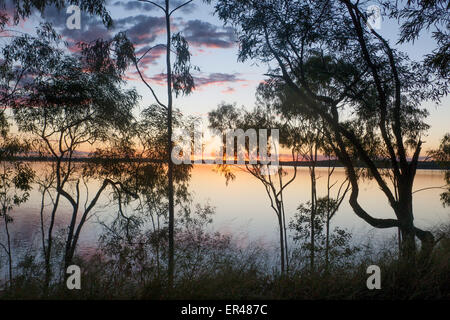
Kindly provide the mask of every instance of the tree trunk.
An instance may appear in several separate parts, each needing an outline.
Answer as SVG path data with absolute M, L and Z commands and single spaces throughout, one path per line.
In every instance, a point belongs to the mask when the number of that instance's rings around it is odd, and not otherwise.
M 6 208 L 4 206 L 3 210 L 3 214 L 5 225 L 5 229 L 7 237 L 7 250 L 8 260 L 9 278 L 10 286 L 12 286 L 13 278 L 12 265 L 12 261 L 11 246 L 10 235 L 8 225 L 8 217 L 6 212 L 7 212 Z
M 402 259 L 409 263 L 413 263 L 415 261 L 416 251 L 415 235 L 414 228 L 411 228 L 411 226 L 409 226 L 401 228 L 402 245 L 401 243 L 401 259 Z
M 285 214 L 283 201 L 283 199 L 281 203 L 282 211 L 282 218 L 284 237 L 284 248 L 286 264 L 286 271 L 289 272 L 289 258 L 288 245 L 287 234 Z
M 168 283 L 169 287 L 173 287 L 174 273 L 174 197 L 173 174 L 173 165 L 171 157 L 172 151 L 172 85 L 171 62 L 171 29 L 169 5 L 169 0 L 165 0 L 166 18 L 166 26 L 167 40 L 166 54 L 167 76 L 168 103 L 167 107 L 168 111 L 168 117 L 167 121 L 168 129 L 168 138 L 167 143 L 168 155 L 168 184 L 169 218 L 169 246 L 168 269 Z
M 316 206 L 316 202 L 317 198 L 316 193 L 316 181 L 315 168 L 315 164 L 317 160 L 317 145 L 316 143 L 314 154 L 311 151 L 311 158 L 312 164 L 310 168 L 311 188 L 311 231 L 310 239 L 311 245 L 310 260 L 310 264 L 311 272 L 314 272 L 315 260 L 315 226 Z
M 55 222 L 56 213 L 58 208 L 61 194 L 59 190 L 60 186 L 60 170 L 61 160 L 62 159 L 58 158 L 56 164 L 56 169 L 55 167 L 57 182 L 57 189 L 56 187 L 57 192 L 54 204 L 53 204 L 47 238 L 47 249 L 44 248 L 45 262 L 45 269 L 44 290 L 46 294 L 51 281 L 52 275 L 52 271 L 51 256 L 53 240 L 53 230 Z
M 281 273 L 284 274 L 285 272 L 285 253 L 284 240 L 283 223 L 281 213 L 280 211 L 278 214 L 279 229 L 280 241 L 280 245 L 281 269 Z
M 327 184 L 327 208 L 326 215 L 327 213 L 326 220 L 326 234 L 325 255 L 325 269 L 327 273 L 329 269 L 329 238 L 330 216 L 330 209 L 331 211 L 330 204 L 330 188 L 331 190 L 330 181 L 331 177 L 330 168 L 330 156 L 328 159 Z
M 402 238 L 401 249 L 401 259 L 406 261 L 409 263 L 413 263 L 415 260 L 416 252 L 415 233 L 413 212 L 412 205 L 412 179 L 406 176 L 401 176 L 398 180 L 398 191 L 399 197 L 397 205 L 397 210 L 396 214 L 400 222 L 401 238 Z
M 329 265 L 329 237 L 330 231 L 329 233 L 330 221 L 329 212 L 327 212 L 326 225 L 326 238 L 325 257 L 325 268 L 328 273 Z

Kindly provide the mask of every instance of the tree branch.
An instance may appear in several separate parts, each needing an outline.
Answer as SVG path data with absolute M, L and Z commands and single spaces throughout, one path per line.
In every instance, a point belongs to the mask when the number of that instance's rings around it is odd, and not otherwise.
M 170 11 L 169 16 L 173 15 L 171 14 L 178 10 L 192 2 L 194 1 L 192 0 L 190 0 L 180 5 L 174 9 Z
M 166 12 L 165 8 L 158 4 L 152 1 L 148 0 L 137 0 L 140 2 L 145 2 L 153 5 L 161 9 L 161 11 L 162 9 L 165 14 Z

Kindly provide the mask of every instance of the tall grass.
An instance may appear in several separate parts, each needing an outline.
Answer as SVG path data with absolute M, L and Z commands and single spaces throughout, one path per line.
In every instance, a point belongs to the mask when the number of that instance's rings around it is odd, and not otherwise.
M 393 242 L 386 242 L 385 246 L 376 250 L 368 245 L 357 256 L 347 257 L 346 263 L 342 263 L 342 258 L 327 271 L 320 264 L 313 273 L 307 266 L 307 262 L 298 261 L 294 259 L 308 259 L 301 255 L 292 255 L 292 266 L 288 273 L 282 274 L 268 262 L 272 252 L 257 245 L 250 245 L 244 248 L 229 236 L 206 231 L 200 226 L 178 231 L 176 262 L 177 270 L 174 288 L 167 288 L 166 269 L 167 240 L 164 234 L 159 244 L 160 254 L 160 262 L 157 267 L 154 252 L 154 241 L 150 241 L 151 237 L 145 237 L 135 243 L 115 243 L 114 251 L 103 243 L 96 253 L 88 257 L 77 257 L 76 262 L 82 269 L 82 289 L 69 291 L 64 285 L 62 272 L 45 295 L 43 288 L 43 268 L 38 258 L 28 253 L 18 265 L 15 271 L 16 276 L 11 286 L 4 286 L 0 294 L 2 299 L 450 299 L 450 239 L 449 226 L 444 226 L 445 231 L 436 245 L 430 259 L 421 262 L 419 255 L 416 264 L 405 264 L 399 260 Z M 367 266 L 375 264 L 381 268 L 381 290 L 368 290 L 366 284 L 367 276 Z

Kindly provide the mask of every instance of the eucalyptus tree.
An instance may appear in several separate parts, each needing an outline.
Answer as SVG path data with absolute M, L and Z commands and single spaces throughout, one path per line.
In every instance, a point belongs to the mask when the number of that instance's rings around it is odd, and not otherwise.
M 291 136 L 292 132 L 285 129 L 279 121 L 264 99 L 259 94 L 258 105 L 253 111 L 246 111 L 236 108 L 232 105 L 223 104 L 208 114 L 210 127 L 224 134 L 229 130 L 265 129 L 270 128 L 276 129 L 281 128 L 281 133 L 279 137 L 281 146 L 287 146 L 291 154 L 294 173 L 285 180 L 289 172 L 284 169 L 282 165 L 264 164 L 260 161 L 265 155 L 259 154 L 259 161 L 253 164 L 247 161 L 244 165 L 218 164 L 217 171 L 225 176 L 227 182 L 236 179 L 231 167 L 236 168 L 250 174 L 262 183 L 270 201 L 270 205 L 277 217 L 279 230 L 280 254 L 280 268 L 282 273 L 289 270 L 289 257 L 284 199 L 284 191 L 295 179 L 297 175 L 297 164 L 300 159 L 299 149 L 294 144 L 290 144 Z M 254 147 L 249 144 L 250 141 L 245 141 L 245 151 L 249 156 Z M 270 153 L 280 152 L 280 150 L 275 150 L 269 148 Z M 224 138 L 224 151 L 228 144 Z M 235 157 L 238 151 L 235 147 Z M 259 146 L 256 151 L 261 152 Z M 258 146 L 261 144 L 258 140 Z
M 326 234 L 325 245 L 325 258 L 326 270 L 328 271 L 329 264 L 330 260 L 330 241 L 331 237 L 330 232 L 330 225 L 331 221 L 339 209 L 347 194 L 350 189 L 350 183 L 347 177 L 344 181 L 335 180 L 333 181 L 332 179 L 336 169 L 336 161 L 332 160 L 332 154 L 326 151 L 324 155 L 328 156 L 327 177 L 327 193 L 325 197 L 326 204 L 325 219 L 325 230 Z
M 165 105 L 157 98 L 148 82 L 144 78 L 139 68 L 138 61 L 134 59 L 135 66 L 142 80 L 151 91 L 156 101 L 163 107 L 167 108 L 167 147 L 168 151 L 167 155 L 168 167 L 168 194 L 169 204 L 168 208 L 169 212 L 169 254 L 168 265 L 169 285 L 172 285 L 174 274 L 174 214 L 174 195 L 173 178 L 174 166 L 171 158 L 173 147 L 172 138 L 173 130 L 172 126 L 173 116 L 173 92 L 177 96 L 180 94 L 189 94 L 194 88 L 194 79 L 190 73 L 191 69 L 189 48 L 188 43 L 180 33 L 176 33 L 172 35 L 171 19 L 173 14 L 180 9 L 194 1 L 189 0 L 181 4 L 173 6 L 170 0 L 165 0 L 164 5 L 160 5 L 152 1 L 146 0 L 140 0 L 154 5 L 163 11 L 165 17 L 166 29 L 166 40 L 164 45 L 166 52 L 166 70 L 167 92 L 167 102 Z M 172 67 L 172 49 L 176 54 L 176 59 Z M 142 55 L 139 59 L 146 55 L 150 50 Z
M 167 153 L 166 143 L 167 139 L 167 110 L 154 103 L 142 112 L 139 120 L 135 121 L 129 131 L 123 136 L 118 139 L 110 140 L 106 146 L 97 150 L 94 154 L 95 161 L 90 163 L 87 175 L 99 178 L 107 177 L 121 183 L 121 188 L 114 191 L 119 203 L 117 217 L 110 226 L 103 223 L 107 231 L 102 238 L 102 242 L 108 246 L 108 252 L 117 252 L 124 246 L 136 248 L 136 253 L 142 250 L 143 246 L 150 244 L 152 249 L 147 254 L 154 253 L 157 280 L 161 280 L 162 270 L 167 270 L 167 265 L 161 260 L 168 256 L 168 190 L 167 167 L 166 163 Z M 174 166 L 174 197 L 175 205 L 185 211 L 191 200 L 190 193 L 188 187 L 192 165 Z M 183 116 L 179 110 L 174 110 L 173 124 L 175 129 L 192 129 L 194 118 Z M 115 248 L 109 243 L 123 243 Z M 146 236 L 141 235 L 144 229 Z
M 0 34 L 6 41 L 6 45 L 1 48 L 0 71 L 0 107 L 5 108 L 15 99 L 15 94 L 21 89 L 24 84 L 32 81 L 34 76 L 41 72 L 39 66 L 42 60 L 46 59 L 49 64 L 52 57 L 52 49 L 50 44 L 57 45 L 60 40 L 60 37 L 53 28 L 51 24 L 46 22 L 41 23 L 35 30 L 35 35 L 28 34 L 22 30 L 19 31 L 14 28 L 20 22 L 38 12 L 43 13 L 47 7 L 54 6 L 59 10 L 63 9 L 66 5 L 77 5 L 82 11 L 99 16 L 104 24 L 108 28 L 112 26 L 112 20 L 105 6 L 105 0 L 14 0 L 10 1 L 0 0 Z M 15 63 L 14 59 L 11 59 L 8 51 L 11 46 L 7 40 L 19 39 L 12 46 L 22 47 L 22 58 L 19 64 Z
M 326 254 L 329 250 L 329 232 L 330 222 L 332 218 L 337 211 L 347 192 L 349 187 L 347 179 L 341 183 L 335 200 L 331 195 L 331 191 L 338 181 L 330 182 L 336 166 L 336 162 L 330 161 L 334 154 L 330 146 L 332 142 L 328 141 L 329 131 L 324 122 L 314 115 L 298 112 L 298 110 L 302 102 L 297 99 L 293 91 L 281 81 L 274 79 L 263 83 L 258 87 L 257 96 L 259 101 L 263 100 L 267 106 L 273 110 L 273 112 L 278 113 L 283 122 L 282 129 L 286 138 L 285 145 L 298 153 L 302 161 L 306 161 L 309 171 L 311 183 L 311 197 L 307 204 L 304 208 L 309 208 L 310 224 L 310 230 L 309 234 L 310 240 L 310 264 L 311 270 L 314 270 L 315 258 L 315 242 L 316 234 L 315 229 L 318 223 L 315 223 L 319 198 L 317 188 L 317 181 L 318 177 L 316 171 L 319 159 L 319 152 L 328 156 L 327 189 L 327 194 L 326 198 L 328 202 L 327 210 L 325 218 L 326 238 Z M 319 76 L 315 82 L 316 90 L 325 90 L 326 87 L 322 88 L 322 83 L 323 79 Z M 346 183 L 347 188 L 343 188 Z M 307 212 L 303 209 L 303 213 Z
M 285 145 L 298 151 L 301 160 L 306 162 L 309 172 L 311 184 L 310 200 L 298 207 L 296 217 L 289 224 L 294 233 L 294 242 L 302 243 L 309 253 L 309 261 L 311 273 L 316 270 L 316 256 L 324 251 L 325 269 L 328 270 L 330 262 L 330 252 L 336 253 L 336 248 L 332 248 L 331 244 L 347 237 L 346 233 L 339 229 L 335 232 L 330 231 L 330 222 L 339 209 L 350 187 L 348 179 L 341 181 L 332 179 L 337 165 L 336 157 L 331 147 L 334 142 L 330 140 L 329 130 L 324 122 L 319 118 L 311 114 L 299 112 L 302 101 L 297 98 L 294 92 L 279 79 L 272 79 L 261 84 L 258 89 L 258 93 L 274 111 L 278 113 L 284 124 L 281 129 L 287 132 Z M 317 187 L 317 181 L 320 177 L 316 171 L 320 155 L 328 158 L 326 181 L 326 195 L 321 197 Z M 315 83 L 316 90 L 326 90 L 326 81 L 322 84 L 323 78 L 318 74 Z M 341 232 L 341 237 L 337 234 Z
M 35 174 L 28 164 L 21 161 L 15 161 L 14 157 L 25 154 L 28 150 L 28 145 L 16 136 L 12 135 L 9 131 L 9 126 L 3 110 L 0 114 L 0 217 L 3 221 L 6 238 L 6 244 L 0 241 L 0 246 L 6 253 L 8 260 L 9 286 L 13 286 L 13 258 L 11 240 L 11 235 L 9 229 L 9 225 L 13 220 L 12 211 L 28 200 L 32 182 Z
M 96 43 L 85 46 L 84 50 L 90 52 L 92 58 L 99 58 L 100 60 L 109 55 L 115 55 L 122 58 L 126 66 L 132 65 L 135 69 L 140 79 L 145 85 L 150 92 L 151 96 L 158 105 L 167 111 L 167 169 L 169 210 L 169 242 L 168 273 L 169 284 L 172 285 L 174 273 L 174 209 L 174 165 L 171 158 L 173 147 L 173 112 L 174 96 L 187 95 L 191 93 L 195 87 L 194 79 L 190 72 L 197 68 L 192 66 L 190 62 L 191 55 L 189 51 L 189 45 L 186 39 L 182 36 L 181 32 L 173 33 L 172 20 L 175 13 L 193 2 L 193 0 L 188 0 L 184 2 L 165 0 L 160 1 L 138 0 L 152 5 L 158 10 L 162 11 L 164 17 L 166 33 L 164 42 L 156 45 L 148 46 L 144 53 L 137 52 L 135 46 L 127 37 L 125 33 L 120 33 L 110 41 L 97 41 Z M 142 70 L 142 65 L 145 57 L 158 48 L 165 48 L 165 64 L 166 70 L 165 77 L 167 88 L 167 97 L 164 101 L 161 97 L 157 95 L 151 83 Z M 176 59 L 171 59 L 174 53 Z
M 423 143 L 422 137 L 428 127 L 424 121 L 428 112 L 420 107 L 422 102 L 428 100 L 439 102 L 441 97 L 449 92 L 446 81 L 423 64 L 409 60 L 406 54 L 393 48 L 385 38 L 367 24 L 368 16 L 365 9 L 365 2 L 344 0 L 326 1 L 297 1 L 267 0 L 231 1 L 219 0 L 215 6 L 216 12 L 223 21 L 236 27 L 240 43 L 239 60 L 254 59 L 272 63 L 273 68 L 266 74 L 271 78 L 278 79 L 290 87 L 301 102 L 299 111 L 318 116 L 330 129 L 333 151 L 345 167 L 351 186 L 349 202 L 357 216 L 376 228 L 400 228 L 402 237 L 402 256 L 409 260 L 414 260 L 416 249 L 415 237 L 421 239 L 423 253 L 429 253 L 434 243 L 432 232 L 422 230 L 415 225 L 412 201 L 412 188 Z M 359 188 L 357 168 L 360 164 L 365 166 L 369 175 L 375 180 L 385 196 L 394 214 L 394 219 L 377 218 L 359 203 Z M 389 185 L 382 170 L 377 167 L 378 160 L 386 160 L 395 182 L 393 186 Z M 315 84 L 318 74 L 326 84 L 326 90 L 317 90 Z
M 96 204 L 100 196 L 108 185 L 114 185 L 113 181 L 104 179 L 99 189 L 95 192 L 95 196 L 82 208 L 80 201 L 80 178 L 76 174 L 82 169 L 73 162 L 81 148 L 106 141 L 122 131 L 127 129 L 133 118 L 131 112 L 138 99 L 137 93 L 133 90 L 122 89 L 123 83 L 119 66 L 120 61 L 108 61 L 108 65 L 101 68 L 91 65 L 89 58 L 64 54 L 64 50 L 47 45 L 48 56 L 38 59 L 39 72 L 30 73 L 34 80 L 24 84 L 15 98 L 10 104 L 13 109 L 15 120 L 19 129 L 32 135 L 36 148 L 45 156 L 55 162 L 55 186 L 56 194 L 54 198 L 44 251 L 46 270 L 46 286 L 49 282 L 51 274 L 51 257 L 54 225 L 61 198 L 67 200 L 72 208 L 71 220 L 68 226 L 64 257 L 65 267 L 71 264 L 83 225 Z M 34 39 L 24 35 L 13 40 L 4 51 L 8 53 L 8 59 L 18 64 L 27 59 L 31 53 L 27 49 L 33 46 Z
M 425 65 L 438 71 L 442 77 L 448 77 L 450 74 L 450 67 L 449 63 L 450 59 L 450 33 L 449 29 L 450 11 L 450 3 L 445 0 L 428 0 L 424 1 L 408 0 L 399 2 L 385 1 L 380 2 L 386 10 L 390 17 L 397 19 L 400 24 L 400 36 L 399 43 L 413 42 L 418 39 L 423 32 L 428 32 L 436 42 L 436 46 L 430 53 L 426 54 L 424 61 Z
M 429 157 L 438 163 L 442 168 L 445 172 L 444 178 L 446 185 L 437 188 L 446 189 L 440 196 L 443 207 L 450 206 L 450 147 L 450 133 L 446 133 L 441 140 L 439 147 L 435 150 L 431 150 L 429 153 Z M 426 188 L 419 190 L 414 191 L 418 192 L 420 191 L 429 189 L 435 187 Z
M 351 243 L 352 234 L 344 228 L 336 227 L 331 230 L 327 231 L 327 213 L 331 205 L 334 209 L 339 206 L 333 199 L 330 206 L 330 200 L 325 197 L 317 198 L 316 211 L 313 222 L 311 222 L 311 203 L 309 201 L 300 205 L 289 223 L 289 226 L 293 233 L 293 241 L 301 247 L 294 251 L 294 255 L 300 263 L 305 251 L 312 255 L 314 249 L 315 261 L 315 268 L 310 272 L 321 273 L 323 272 L 328 273 L 335 267 L 347 267 L 352 263 L 349 259 L 361 249 Z M 311 239 L 311 223 L 315 225 L 315 244 L 312 248 Z

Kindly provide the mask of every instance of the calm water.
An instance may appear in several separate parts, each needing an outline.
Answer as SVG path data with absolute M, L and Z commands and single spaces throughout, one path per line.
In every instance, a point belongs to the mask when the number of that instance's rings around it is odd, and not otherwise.
M 238 237 L 242 244 L 256 242 L 268 247 L 276 247 L 278 236 L 276 215 L 271 208 L 269 199 L 261 182 L 247 173 L 236 170 L 236 179 L 227 185 L 224 177 L 213 171 L 214 166 L 208 165 L 194 166 L 190 187 L 195 202 L 203 204 L 208 202 L 216 208 L 212 229 Z M 14 221 L 10 226 L 13 240 L 16 247 L 31 243 L 39 244 L 41 240 L 40 231 L 40 208 L 41 194 L 36 190 L 32 190 L 30 200 L 12 213 Z M 436 225 L 450 221 L 450 209 L 442 207 L 438 196 L 442 191 L 437 188 L 416 193 L 414 197 L 415 222 L 418 227 L 429 229 Z M 393 236 L 397 230 L 378 230 L 371 227 L 353 213 L 346 198 L 333 220 L 333 225 L 347 228 L 354 233 L 356 239 L 363 239 L 369 236 L 381 239 Z M 95 246 L 102 228 L 97 221 L 111 219 L 117 210 L 108 200 L 106 192 L 99 201 L 94 216 L 87 222 L 82 233 L 79 247 L 81 251 L 88 251 Z M 371 215 L 383 218 L 394 218 L 393 213 L 388 204 L 386 198 L 379 189 L 374 181 L 366 181 L 361 184 L 360 203 Z M 286 222 L 290 220 L 299 204 L 308 201 L 310 196 L 310 180 L 307 168 L 299 168 L 296 179 L 285 191 Z M 429 187 L 443 185 L 443 175 L 442 171 L 418 170 L 413 190 Z M 318 196 L 325 196 L 327 168 L 317 168 Z M 62 226 L 68 221 L 70 210 L 69 204 L 64 201 L 57 220 L 57 225 Z M 337 168 L 331 181 L 343 181 L 345 178 L 344 169 Z M 98 186 L 98 182 L 89 182 L 90 197 Z M 293 173 L 293 168 L 287 168 L 288 174 L 286 181 Z M 33 164 L 39 172 L 44 164 Z M 4 225 L 0 222 L 2 236 Z

